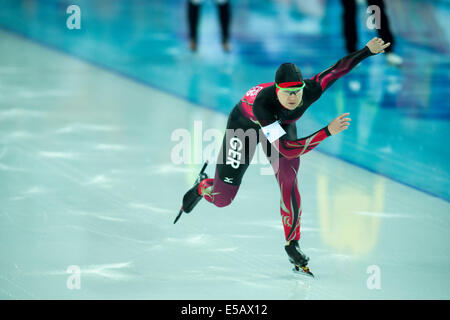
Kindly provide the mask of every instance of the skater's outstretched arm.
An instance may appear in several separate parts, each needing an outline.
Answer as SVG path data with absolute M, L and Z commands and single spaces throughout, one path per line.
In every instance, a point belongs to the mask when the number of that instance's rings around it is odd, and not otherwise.
M 327 126 L 307 137 L 295 140 L 287 140 L 282 137 L 278 139 L 272 143 L 277 151 L 281 153 L 285 158 L 292 159 L 298 157 L 310 151 L 316 147 L 326 138 L 332 135 L 336 135 L 342 131 L 347 129 L 350 124 L 351 119 L 347 117 L 350 113 L 344 113 L 336 118 Z
M 383 40 L 375 37 L 367 43 L 365 47 L 358 51 L 352 53 L 343 58 L 338 61 L 332 66 L 311 78 L 313 80 L 317 82 L 321 87 L 323 92 L 331 86 L 335 81 L 343 76 L 349 72 L 359 63 L 366 58 L 373 55 L 384 52 L 384 49 L 388 47 L 390 43 L 385 44 Z

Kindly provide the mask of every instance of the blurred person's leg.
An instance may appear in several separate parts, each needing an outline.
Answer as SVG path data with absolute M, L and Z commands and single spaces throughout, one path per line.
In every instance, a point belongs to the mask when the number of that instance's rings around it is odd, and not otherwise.
M 350 53 L 357 51 L 357 43 L 358 39 L 357 35 L 357 31 L 356 14 L 357 8 L 355 0 L 341 0 L 343 10 L 342 17 L 342 24 L 343 32 L 345 37 L 346 47 L 347 52 Z
M 401 57 L 394 53 L 395 40 L 390 28 L 389 20 L 386 12 L 385 5 L 383 0 L 368 0 L 368 5 L 375 5 L 379 7 L 380 11 L 380 27 L 381 28 L 377 29 L 380 39 L 381 37 L 386 43 L 389 42 L 392 44 L 386 49 L 386 58 L 388 62 L 394 65 L 400 65 L 403 61 Z
M 221 35 L 222 45 L 225 51 L 230 51 L 229 37 L 230 35 L 230 27 L 231 13 L 230 4 L 228 0 L 216 0 L 217 5 L 218 7 L 218 11 L 221 29 Z
M 393 51 L 394 45 L 394 39 L 390 29 L 389 21 L 387 16 L 385 7 L 384 2 L 383 0 L 368 0 L 368 5 L 375 5 L 379 7 L 380 11 L 380 27 L 377 31 L 380 38 L 382 38 L 385 42 L 385 43 L 389 42 L 392 44 L 387 48 L 385 49 L 386 53 Z
M 187 9 L 188 14 L 189 36 L 190 44 L 190 48 L 192 51 L 196 51 L 197 47 L 198 37 L 198 31 L 199 17 L 201 5 L 203 1 L 201 0 L 188 0 L 188 11 Z

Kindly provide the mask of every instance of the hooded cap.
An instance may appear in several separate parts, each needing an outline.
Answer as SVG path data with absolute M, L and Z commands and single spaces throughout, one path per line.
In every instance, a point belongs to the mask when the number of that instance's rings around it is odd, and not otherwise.
M 275 83 L 279 86 L 283 88 L 294 87 L 298 87 L 303 85 L 303 80 L 302 73 L 296 65 L 292 63 L 283 63 L 278 69 L 276 73 L 275 79 Z

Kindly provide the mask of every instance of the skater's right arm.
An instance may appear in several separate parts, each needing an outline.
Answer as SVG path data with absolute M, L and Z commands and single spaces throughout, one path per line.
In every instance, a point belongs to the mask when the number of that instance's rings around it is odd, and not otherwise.
M 350 113 L 344 113 L 336 118 L 327 126 L 319 130 L 311 135 L 310 136 L 295 140 L 288 140 L 284 138 L 285 135 L 272 142 L 272 144 L 278 152 L 279 152 L 285 157 L 289 159 L 295 158 L 307 153 L 319 145 L 323 140 L 332 135 L 335 135 L 347 129 L 350 124 L 351 119 L 347 117 Z
M 307 137 L 302 138 L 295 140 L 288 140 L 282 137 L 277 140 L 272 142 L 272 144 L 278 152 L 282 154 L 285 158 L 290 159 L 296 158 L 302 155 L 307 153 L 316 147 L 325 139 L 331 135 L 328 127 L 324 127 L 311 135 Z
M 267 139 L 271 142 L 275 149 L 285 157 L 289 159 L 295 158 L 307 153 L 316 147 L 321 142 L 328 137 L 336 134 L 344 130 L 348 127 L 350 119 L 345 117 L 350 114 L 348 113 L 343 114 L 335 119 L 327 126 L 321 129 L 309 136 L 295 140 L 288 140 L 284 130 L 281 126 L 279 118 L 278 120 L 274 113 L 270 108 L 272 104 L 268 101 L 266 96 L 262 96 L 258 95 L 253 104 L 253 112 L 261 128 Z
M 351 120 L 351 118 L 346 117 L 351 113 L 345 113 L 343 114 L 342 114 L 336 118 L 327 126 L 329 131 L 331 135 L 335 135 L 347 129 L 350 124 Z

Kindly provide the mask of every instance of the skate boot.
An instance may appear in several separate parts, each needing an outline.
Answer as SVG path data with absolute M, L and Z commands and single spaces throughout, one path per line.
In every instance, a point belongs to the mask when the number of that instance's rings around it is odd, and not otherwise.
M 292 240 L 289 245 L 284 246 L 287 254 L 288 254 L 289 260 L 294 266 L 294 271 L 303 273 L 313 277 L 313 275 L 309 268 L 307 266 L 309 259 L 300 249 L 298 242 L 298 240 Z
M 208 161 L 206 161 L 201 170 L 195 182 L 193 187 L 186 192 L 183 198 L 182 205 L 182 206 L 179 213 L 176 218 L 175 217 L 174 224 L 175 224 L 181 216 L 183 212 L 188 213 L 190 213 L 197 204 L 202 198 L 201 194 L 199 192 L 199 186 L 201 182 L 203 180 L 208 178 L 207 174 L 203 172 L 205 170 L 208 163 Z

